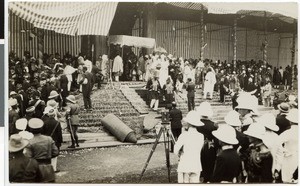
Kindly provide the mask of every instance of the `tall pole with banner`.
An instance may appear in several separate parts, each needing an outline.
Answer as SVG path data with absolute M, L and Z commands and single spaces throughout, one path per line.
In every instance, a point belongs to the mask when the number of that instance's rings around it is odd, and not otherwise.
M 39 28 L 35 28 L 37 29 L 38 49 L 38 56 L 39 66 L 43 64 L 43 60 L 44 48 L 44 30 Z
M 264 15 L 264 22 L 265 20 L 264 25 L 264 37 L 263 52 L 263 62 L 266 67 L 267 63 L 267 44 L 268 46 L 267 39 L 267 15 L 265 10 Z
M 201 41 L 200 54 L 200 59 L 203 63 L 204 57 L 204 9 L 202 4 L 201 6 L 201 10 L 200 25 L 200 30 L 201 36 L 200 35 L 201 39 L 200 37 Z
M 294 72 L 295 68 L 294 70 L 295 58 L 295 47 L 296 33 L 293 33 L 292 47 L 291 52 L 292 53 L 291 60 L 291 79 L 292 77 L 291 84 L 291 90 L 293 90 L 294 82 L 295 76 L 294 78 L 295 74 Z M 295 24 L 295 21 L 294 22 Z
M 234 20 L 233 29 L 233 65 L 235 71 L 236 69 L 237 53 L 237 19 L 235 16 Z

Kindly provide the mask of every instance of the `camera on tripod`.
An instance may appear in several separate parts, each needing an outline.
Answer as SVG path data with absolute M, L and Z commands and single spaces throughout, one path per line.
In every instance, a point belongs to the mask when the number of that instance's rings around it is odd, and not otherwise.
M 162 120 L 161 124 L 168 125 L 166 124 L 170 124 L 170 117 L 169 110 L 166 110 L 166 109 L 162 111 L 161 114 L 161 122 Z

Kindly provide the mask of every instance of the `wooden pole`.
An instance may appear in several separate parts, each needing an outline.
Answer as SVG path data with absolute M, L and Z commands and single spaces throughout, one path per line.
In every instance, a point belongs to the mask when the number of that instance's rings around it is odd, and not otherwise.
M 266 67 L 267 61 L 267 21 L 266 10 L 264 13 L 265 24 L 264 22 L 264 38 L 263 53 L 263 62 Z
M 203 63 L 204 57 L 204 12 L 203 5 L 201 5 L 201 11 L 200 24 L 201 40 L 200 56 L 200 59 Z
M 296 33 L 293 33 L 292 49 L 291 51 L 292 55 L 291 60 L 291 79 L 292 77 L 291 86 L 291 90 L 293 90 L 294 79 L 295 77 L 293 76 L 295 76 L 294 72 L 295 56 L 295 47 Z
M 44 30 L 39 28 L 37 28 L 38 42 L 38 56 L 39 66 L 43 64 L 43 60 L 44 46 Z
M 234 39 L 233 44 L 233 62 L 234 70 L 236 70 L 237 53 L 237 18 L 234 19 L 233 31 L 233 35 Z
M 278 56 L 277 65 L 277 69 L 279 66 L 280 58 L 280 54 L 281 40 L 281 36 L 279 33 L 279 39 L 278 52 Z
M 248 31 L 246 27 L 245 34 L 245 60 L 247 60 L 247 51 L 248 47 L 247 44 L 248 40 L 248 36 L 246 35 L 248 35 Z

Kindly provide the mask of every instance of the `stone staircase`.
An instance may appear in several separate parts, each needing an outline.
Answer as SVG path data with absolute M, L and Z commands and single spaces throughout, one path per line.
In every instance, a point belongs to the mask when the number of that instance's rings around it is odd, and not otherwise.
M 131 88 L 127 85 L 125 85 L 121 87 L 121 91 L 124 95 L 126 98 L 130 103 L 139 113 L 143 115 L 144 114 L 148 114 L 150 111 L 149 107 L 146 103 L 141 97 L 135 90 L 134 88 Z
M 147 91 L 144 87 L 146 82 L 120 82 L 116 83 L 114 82 L 101 87 L 101 89 L 94 90 L 91 96 L 93 107 L 93 111 L 83 111 L 83 102 L 81 94 L 76 97 L 81 109 L 79 116 L 80 117 L 79 137 L 80 142 L 92 144 L 99 143 L 116 143 L 118 140 L 107 131 L 104 128 L 101 123 L 101 118 L 105 117 L 107 114 L 112 113 L 119 117 L 122 121 L 136 132 L 138 139 L 144 139 L 143 134 L 143 125 L 144 115 L 148 113 L 155 114 L 149 107 L 146 102 L 147 98 Z M 218 102 L 219 98 L 219 95 L 215 93 L 212 100 L 208 100 L 212 105 L 214 113 L 213 121 L 219 124 L 224 123 L 224 116 L 232 109 L 231 104 L 231 99 L 227 97 L 227 101 L 223 103 Z M 184 92 L 177 94 L 175 97 L 179 109 L 182 110 L 184 117 L 188 111 L 186 93 L 184 89 Z M 196 89 L 195 105 L 198 106 L 203 101 L 201 89 Z M 271 108 L 267 108 L 260 105 L 258 109 L 261 114 L 268 112 L 278 112 Z M 64 141 L 70 143 L 70 136 L 65 130 L 64 135 Z M 164 108 L 164 103 L 161 101 L 160 108 Z

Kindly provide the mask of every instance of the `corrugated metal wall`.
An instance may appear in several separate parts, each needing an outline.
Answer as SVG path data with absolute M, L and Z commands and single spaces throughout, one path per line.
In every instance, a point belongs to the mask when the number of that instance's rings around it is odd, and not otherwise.
M 33 25 L 25 21 L 11 12 L 9 14 L 9 51 L 13 51 L 18 55 L 16 56 L 22 57 L 25 51 L 30 51 L 31 56 L 38 57 L 38 50 L 37 37 L 29 38 L 32 33 Z M 53 54 L 57 52 L 62 56 L 67 52 L 73 55 L 77 55 L 81 49 L 81 36 L 72 36 L 61 34 L 56 33 L 53 31 L 45 30 L 44 35 L 44 52 L 49 54 Z
M 181 56 L 185 58 L 199 58 L 200 54 L 200 27 L 199 23 L 190 22 L 173 20 L 156 20 L 156 45 L 164 47 L 169 53 L 179 57 Z M 208 44 L 207 45 L 204 50 L 204 58 L 208 58 L 215 61 L 219 59 L 223 61 L 225 60 L 229 61 L 233 61 L 233 28 L 230 26 L 226 26 L 211 24 L 206 24 L 205 35 L 204 41 Z M 262 60 L 263 52 L 261 47 L 264 40 L 264 33 L 260 31 L 237 27 L 237 59 L 244 60 Z M 291 63 L 292 34 L 267 33 L 268 46 L 267 50 L 268 62 L 274 66 L 282 66 L 284 67 Z M 138 20 L 137 20 L 133 29 L 132 34 L 134 36 L 138 36 Z M 279 46 L 279 37 L 283 37 L 280 44 L 280 49 Z M 297 51 L 295 61 L 297 62 Z

